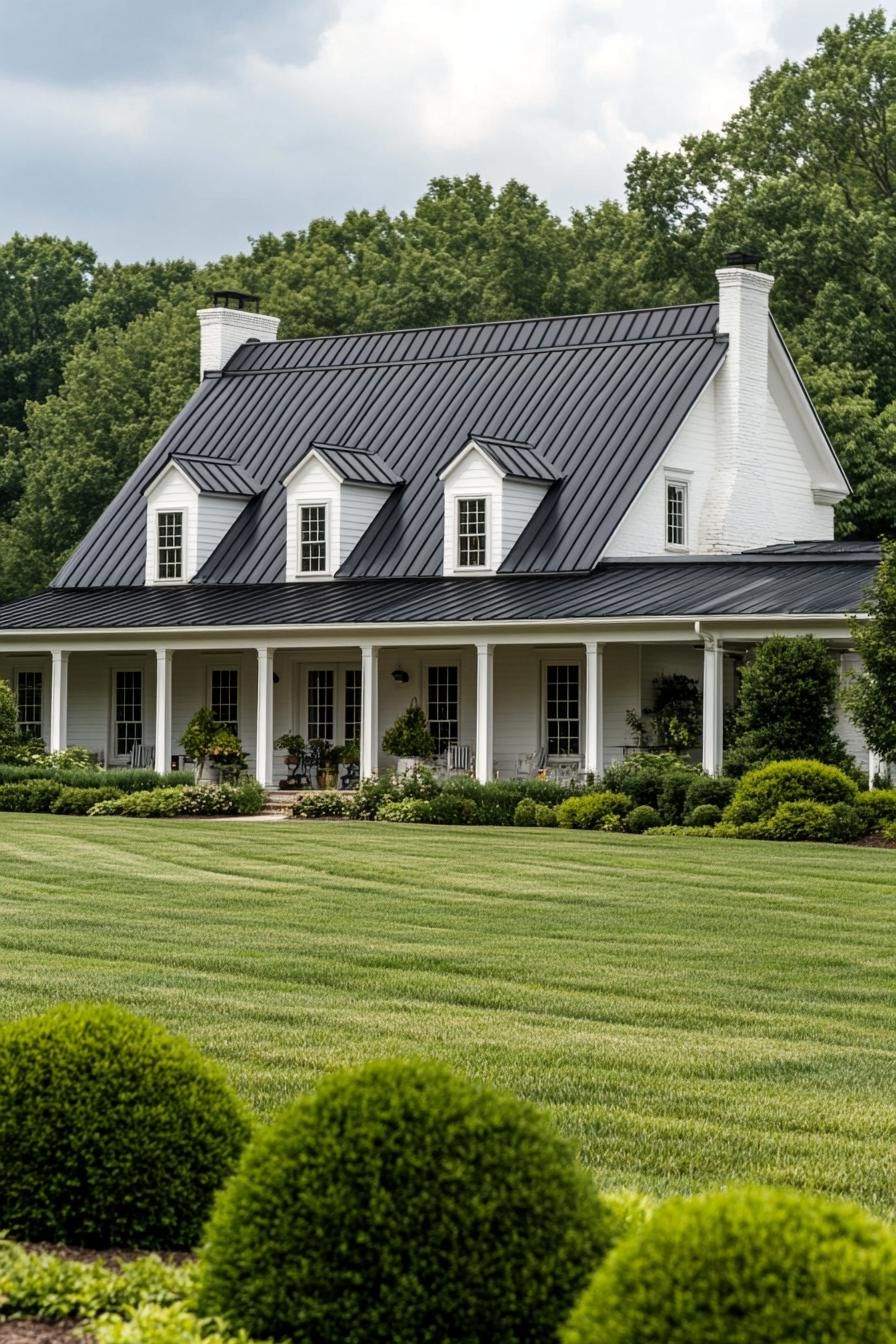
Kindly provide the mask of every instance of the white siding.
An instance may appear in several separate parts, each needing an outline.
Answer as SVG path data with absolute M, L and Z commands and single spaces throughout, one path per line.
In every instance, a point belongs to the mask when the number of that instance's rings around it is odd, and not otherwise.
M 240 498 L 205 495 L 200 494 L 198 503 L 196 560 L 198 570 L 215 550 L 242 512 L 247 501 Z
M 456 467 L 451 469 L 444 482 L 444 541 L 443 568 L 446 575 L 470 572 L 466 570 L 457 571 L 456 554 L 457 528 L 457 501 L 462 498 L 483 497 L 487 500 L 486 513 L 488 570 L 496 570 L 501 560 L 501 499 L 502 477 L 477 449 L 468 453 Z
M 390 492 L 381 488 L 345 483 L 341 489 L 341 513 L 340 530 L 338 536 L 339 564 L 343 564 L 371 524 L 382 507 Z
M 604 646 L 603 667 L 604 707 L 604 764 L 622 760 L 624 747 L 632 746 L 632 734 L 626 722 L 626 713 L 630 710 L 641 712 L 641 650 L 638 645 L 618 644 L 608 644 Z
M 287 580 L 306 579 L 313 576 L 299 574 L 299 510 L 302 505 L 326 504 L 328 510 L 327 521 L 327 547 L 328 551 L 327 574 L 332 575 L 338 564 L 337 542 L 341 527 L 340 508 L 340 483 L 333 473 L 317 458 L 309 457 L 288 482 L 285 491 L 287 518 L 286 536 Z
M 147 493 L 147 536 L 145 581 L 149 586 L 157 583 L 157 543 L 158 537 L 157 518 L 158 512 L 181 511 L 183 515 L 183 582 L 188 581 L 197 572 L 198 564 L 197 515 L 199 495 L 197 490 L 177 468 L 171 466 Z
M 506 557 L 536 511 L 548 488 L 546 484 L 540 482 L 518 481 L 504 479 L 503 484 L 501 507 L 501 561 Z
M 812 481 L 804 459 L 775 399 L 770 392 L 766 414 L 766 432 L 769 492 L 773 509 L 773 518 L 769 519 L 770 530 L 774 531 L 767 544 L 811 539 L 832 540 L 834 535 L 834 511 L 832 506 L 815 504 L 812 495 Z
M 842 707 L 838 707 L 836 730 L 846 743 L 847 749 L 863 769 L 867 769 L 869 753 L 867 745 L 860 730 L 847 716 Z M 851 674 L 861 668 L 861 661 L 858 654 L 851 652 L 840 656 L 840 672 L 841 682 L 845 682 Z

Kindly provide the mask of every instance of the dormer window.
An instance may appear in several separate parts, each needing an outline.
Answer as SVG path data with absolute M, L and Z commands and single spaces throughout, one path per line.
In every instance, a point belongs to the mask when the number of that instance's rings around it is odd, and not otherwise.
M 665 524 L 666 548 L 686 551 L 688 545 L 688 483 L 682 480 L 666 479 L 666 517 Z
M 299 572 L 305 574 L 321 574 L 327 572 L 327 504 L 322 504 L 300 505 L 299 529 L 300 533 L 300 557 Z
M 487 500 L 484 496 L 474 498 L 460 498 L 457 502 L 457 564 L 459 568 L 483 568 L 487 566 L 488 546 L 487 523 Z
M 180 581 L 183 576 L 183 513 L 179 511 L 166 511 L 157 513 L 157 546 L 158 568 L 157 578 L 161 581 Z

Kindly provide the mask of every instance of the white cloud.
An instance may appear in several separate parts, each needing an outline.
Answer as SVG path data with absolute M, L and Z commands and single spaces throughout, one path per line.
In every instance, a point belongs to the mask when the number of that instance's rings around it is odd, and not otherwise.
M 92 71 L 90 84 L 64 83 L 48 76 L 0 78 L 0 177 L 12 187 L 0 195 L 0 235 L 43 228 L 86 236 L 106 255 L 135 256 L 183 252 L 202 258 L 240 247 L 248 234 L 301 226 L 316 213 L 340 213 L 351 206 L 410 206 L 431 175 L 479 171 L 498 185 L 513 175 L 547 198 L 558 212 L 621 192 L 625 164 L 638 147 L 670 148 L 682 134 L 718 125 L 747 99 L 749 81 L 767 65 L 809 53 L 818 28 L 844 14 L 831 0 L 707 0 L 699 9 L 650 0 L 314 0 L 269 0 L 256 25 L 216 31 L 214 63 L 204 48 L 191 73 L 182 52 L 176 70 Z

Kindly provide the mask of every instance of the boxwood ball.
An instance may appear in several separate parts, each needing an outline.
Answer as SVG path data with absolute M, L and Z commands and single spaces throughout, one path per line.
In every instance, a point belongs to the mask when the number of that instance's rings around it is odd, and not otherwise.
M 642 1229 L 620 1242 L 595 1275 L 562 1334 L 563 1344 L 800 1344 L 892 1344 L 896 1339 L 896 1235 L 891 1227 L 856 1206 L 790 1190 L 746 1187 L 665 1202 Z
M 184 1041 L 145 1018 L 108 1005 L 65 1005 L 0 1027 L 0 1227 L 19 1238 L 102 1248 L 188 1249 L 196 1245 L 215 1193 L 234 1168 L 251 1129 L 248 1114 L 220 1070 Z
M 257 1337 L 293 1338 L 307 1344 L 535 1344 L 549 1344 L 612 1238 L 616 1221 L 567 1145 L 535 1107 L 458 1077 L 442 1065 L 421 1061 L 382 1061 L 325 1079 L 315 1094 L 294 1103 L 248 1146 L 238 1170 L 216 1202 L 202 1255 L 199 1309 Z

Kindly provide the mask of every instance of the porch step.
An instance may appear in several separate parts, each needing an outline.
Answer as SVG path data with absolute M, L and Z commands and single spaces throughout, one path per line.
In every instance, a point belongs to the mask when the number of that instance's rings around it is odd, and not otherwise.
M 283 790 L 272 788 L 266 790 L 266 796 L 264 805 L 262 809 L 262 815 L 291 815 L 294 804 L 300 795 L 296 790 Z

